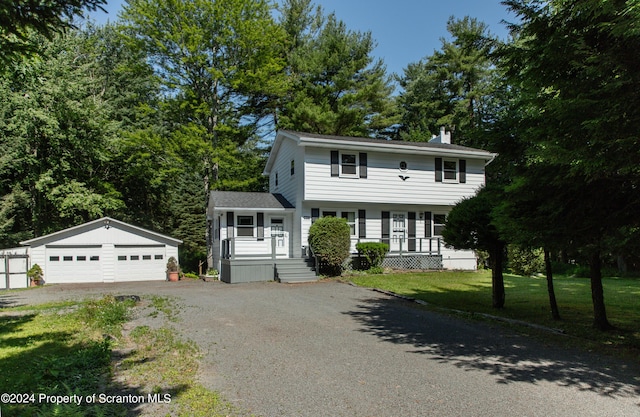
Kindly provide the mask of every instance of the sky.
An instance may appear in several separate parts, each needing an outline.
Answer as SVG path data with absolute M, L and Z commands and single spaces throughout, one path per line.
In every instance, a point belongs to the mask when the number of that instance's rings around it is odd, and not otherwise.
M 383 60 L 389 74 L 394 73 L 402 75 L 408 64 L 416 62 L 441 48 L 441 38 L 449 37 L 445 26 L 450 15 L 460 19 L 468 15 L 487 24 L 491 33 L 502 39 L 506 39 L 507 31 L 503 21 L 513 21 L 515 17 L 497 0 L 315 0 L 314 3 L 323 7 L 325 14 L 335 12 L 337 18 L 344 21 L 349 30 L 363 32 L 370 31 L 377 44 L 372 56 Z M 96 12 L 91 14 L 91 18 L 100 24 L 117 19 L 118 13 L 122 6 L 123 0 L 108 0 L 108 4 L 105 8 L 109 13 Z

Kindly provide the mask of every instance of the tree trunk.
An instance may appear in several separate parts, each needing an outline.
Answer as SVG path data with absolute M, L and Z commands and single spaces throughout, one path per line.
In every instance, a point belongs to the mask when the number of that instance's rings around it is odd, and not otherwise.
M 600 330 L 604 331 L 612 329 L 613 327 L 608 321 L 606 314 L 602 281 L 600 250 L 595 250 L 594 252 L 590 257 L 590 275 L 592 299 L 594 315 L 593 327 Z
M 552 316 L 553 320 L 561 320 L 560 316 L 555 295 L 553 280 L 551 261 L 549 252 L 545 247 L 544 252 L 545 269 L 547 282 L 547 287 Z
M 504 245 L 498 243 L 492 250 L 490 255 L 492 274 L 492 299 L 493 307 L 499 309 L 504 308 L 505 300 L 505 292 L 503 272 L 503 267 Z

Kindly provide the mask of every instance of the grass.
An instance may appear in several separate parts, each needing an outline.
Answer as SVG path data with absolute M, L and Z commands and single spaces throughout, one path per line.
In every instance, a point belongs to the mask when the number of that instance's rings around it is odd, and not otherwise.
M 46 415 L 83 416 L 126 416 L 126 409 L 120 404 L 85 404 L 81 406 L 56 402 L 52 397 L 41 398 L 40 394 L 48 396 L 69 396 L 76 395 L 84 397 L 106 390 L 110 377 L 111 347 L 121 325 L 127 318 L 126 310 L 131 306 L 116 302 L 111 296 L 101 300 L 72 304 L 68 302 L 38 306 L 28 310 L 21 308 L 2 310 L 4 314 L 0 318 L 0 393 L 28 395 L 2 402 L 2 416 L 42 416 Z
M 124 370 L 123 374 L 129 382 L 137 386 L 144 386 L 146 391 L 153 393 L 168 393 L 177 416 L 192 416 L 196 417 L 221 416 L 229 415 L 233 408 L 216 393 L 209 390 L 197 382 L 198 361 L 200 354 L 196 345 L 190 342 L 183 341 L 176 337 L 174 330 L 165 327 L 157 329 L 152 329 L 147 326 L 139 326 L 131 331 L 130 337 L 136 348 L 122 363 Z
M 124 416 L 139 415 L 138 404 L 98 403 L 88 405 L 85 398 L 102 394 L 117 397 L 128 395 L 148 398 L 149 394 L 157 394 L 162 403 L 157 406 L 169 415 L 188 416 L 220 416 L 233 414 L 232 408 L 215 393 L 198 384 L 196 377 L 200 355 L 196 344 L 181 340 L 174 329 L 167 327 L 153 329 L 147 326 L 139 326 L 128 332 L 123 332 L 123 325 L 131 318 L 135 303 L 129 300 L 118 303 L 111 295 L 99 300 L 57 303 L 1 309 L 0 322 L 0 393 L 14 394 L 11 405 L 4 397 L 0 407 L 0 416 Z M 164 323 L 177 321 L 175 302 L 167 298 L 153 297 L 149 304 L 154 311 L 153 316 L 164 315 Z M 73 394 L 84 400 L 80 405 L 74 404 L 55 403 L 55 396 L 66 396 L 71 399 Z
M 471 313 L 483 313 L 562 330 L 571 337 L 558 338 L 548 334 L 540 334 L 546 339 L 553 339 L 557 342 L 589 349 L 640 362 L 640 280 L 631 278 L 607 278 L 603 280 L 605 301 L 609 320 L 617 329 L 604 333 L 592 328 L 593 314 L 589 279 L 563 276 L 554 277 L 555 292 L 562 320 L 556 322 L 551 316 L 545 277 L 524 277 L 505 274 L 506 303 L 504 309 L 492 309 L 491 276 L 490 271 L 467 272 L 455 271 L 419 273 L 400 273 L 369 275 L 354 275 L 346 278 L 357 285 L 387 290 L 427 302 L 433 307 L 459 310 Z

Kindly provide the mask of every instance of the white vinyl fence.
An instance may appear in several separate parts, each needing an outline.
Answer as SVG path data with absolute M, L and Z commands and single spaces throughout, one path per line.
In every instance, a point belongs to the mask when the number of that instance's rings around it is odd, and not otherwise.
M 27 288 L 29 285 L 29 281 L 27 276 L 27 272 L 29 268 L 29 256 L 24 248 L 0 250 L 0 290 L 4 289 Z

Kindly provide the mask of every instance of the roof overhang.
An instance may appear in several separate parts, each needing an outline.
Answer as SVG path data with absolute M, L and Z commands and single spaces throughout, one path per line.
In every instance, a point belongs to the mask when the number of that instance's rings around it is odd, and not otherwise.
M 24 246 L 35 246 L 85 232 L 101 227 L 116 227 L 126 231 L 162 241 L 178 245 L 182 243 L 182 240 L 177 239 L 152 231 L 136 226 L 108 217 L 102 217 L 102 218 L 46 235 L 20 242 Z
M 376 150 L 387 153 L 400 154 L 415 154 L 442 157 L 452 157 L 459 158 L 463 157 L 484 160 L 486 165 L 492 162 L 498 154 L 478 149 L 448 144 L 440 144 L 425 142 L 416 142 L 396 141 L 367 138 L 358 138 L 324 135 L 318 135 L 287 131 L 278 131 L 263 174 L 268 176 L 275 162 L 275 158 L 284 140 L 292 140 L 302 147 L 314 147 L 334 149 L 359 151 Z

